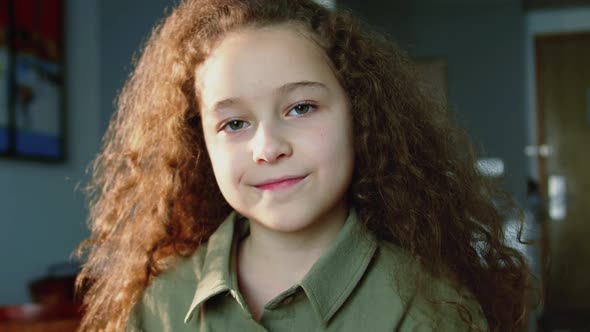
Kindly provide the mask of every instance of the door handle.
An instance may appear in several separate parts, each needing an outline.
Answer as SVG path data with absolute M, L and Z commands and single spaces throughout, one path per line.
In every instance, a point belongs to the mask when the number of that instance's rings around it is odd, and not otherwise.
M 548 181 L 548 201 L 549 215 L 551 219 L 556 220 L 562 220 L 566 218 L 567 212 L 567 185 L 566 181 L 565 176 L 559 175 L 550 175 Z

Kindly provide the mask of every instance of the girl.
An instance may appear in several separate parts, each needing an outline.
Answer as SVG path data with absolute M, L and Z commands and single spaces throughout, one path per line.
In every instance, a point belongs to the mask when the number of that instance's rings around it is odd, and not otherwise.
M 102 151 L 95 161 L 91 186 L 91 236 L 80 248 L 88 250 L 88 260 L 78 280 L 78 287 L 87 289 L 81 330 L 178 331 L 345 331 L 484 330 L 507 331 L 523 329 L 527 315 L 528 272 L 521 255 L 504 244 L 502 223 L 513 210 L 510 201 L 474 170 L 474 158 L 460 132 L 447 121 L 444 110 L 420 92 L 409 59 L 391 43 L 363 26 L 346 11 L 330 12 L 309 0 L 185 0 L 155 29 L 118 101 L 118 110 L 108 130 Z

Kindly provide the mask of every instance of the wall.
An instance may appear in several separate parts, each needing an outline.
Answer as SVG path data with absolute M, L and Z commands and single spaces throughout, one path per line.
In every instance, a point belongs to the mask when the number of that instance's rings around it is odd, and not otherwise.
M 66 24 L 69 28 L 66 34 L 66 98 L 68 117 L 68 160 L 61 164 L 50 164 L 0 159 L 0 228 L 0 260 L 2 267 L 0 278 L 0 305 L 21 303 L 29 300 L 27 284 L 31 280 L 45 275 L 50 264 L 67 261 L 76 245 L 86 234 L 85 226 L 86 212 L 81 193 L 75 190 L 77 183 L 85 178 L 84 169 L 96 152 L 100 135 L 98 126 L 100 119 L 98 53 L 99 44 L 96 0 L 68 0 L 66 4 Z
M 390 35 L 412 56 L 419 57 L 432 56 L 445 57 L 448 63 L 449 108 L 466 129 L 482 152 L 482 157 L 498 157 L 504 160 L 506 174 L 505 179 L 506 189 L 520 201 L 524 202 L 527 171 L 527 161 L 523 151 L 526 141 L 525 84 L 524 46 L 525 20 L 518 1 L 471 1 L 449 0 L 442 2 L 422 0 L 409 2 L 395 1 L 387 4 L 374 0 L 359 1 L 343 0 L 340 5 L 349 8 L 363 16 L 365 21 Z
M 111 116 L 115 109 L 114 104 L 117 95 L 126 79 L 133 68 L 132 59 L 133 55 L 139 55 L 139 51 L 154 26 L 164 14 L 176 1 L 166 0 L 154 0 L 138 2 L 137 0 L 103 0 L 99 2 L 100 14 L 99 18 L 100 40 L 100 50 L 99 54 L 101 73 L 100 91 L 101 89 L 100 101 L 103 112 L 101 120 L 101 130 L 106 130 Z

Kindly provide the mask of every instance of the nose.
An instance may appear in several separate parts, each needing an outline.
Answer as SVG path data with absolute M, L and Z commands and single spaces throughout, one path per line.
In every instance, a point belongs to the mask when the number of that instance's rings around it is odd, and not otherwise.
M 252 147 L 253 159 L 255 163 L 273 163 L 284 157 L 292 156 L 292 147 L 291 145 L 279 128 L 275 128 L 271 126 L 266 126 L 260 125 L 257 129 L 256 133 L 252 141 Z

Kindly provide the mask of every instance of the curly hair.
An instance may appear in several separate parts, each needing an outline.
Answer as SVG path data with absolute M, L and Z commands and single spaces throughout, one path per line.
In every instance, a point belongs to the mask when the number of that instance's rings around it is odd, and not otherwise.
M 412 254 L 426 271 L 434 276 L 449 275 L 459 285 L 469 290 L 481 305 L 491 331 L 519 330 L 526 325 L 530 277 L 523 256 L 505 243 L 503 222 L 518 209 L 512 199 L 474 168 L 475 154 L 464 132 L 455 125 L 445 108 L 426 96 L 419 86 L 411 61 L 391 40 L 366 26 L 346 10 L 329 11 L 309 0 L 183 0 L 151 33 L 130 77 L 119 95 L 116 112 L 105 135 L 101 151 L 92 164 L 92 180 L 87 186 L 90 209 L 89 226 L 92 234 L 78 248 L 78 255 L 87 255 L 87 260 L 77 281 L 78 290 L 84 290 L 85 313 L 80 330 L 122 330 L 132 309 L 151 280 L 171 266 L 175 257 L 190 256 L 216 229 L 231 209 L 217 186 L 204 142 L 199 107 L 199 92 L 195 90 L 196 69 L 225 34 L 242 28 L 294 23 L 306 29 L 331 60 L 336 75 L 350 99 L 355 139 L 355 167 L 349 195 L 362 221 L 380 240 L 394 242 Z

